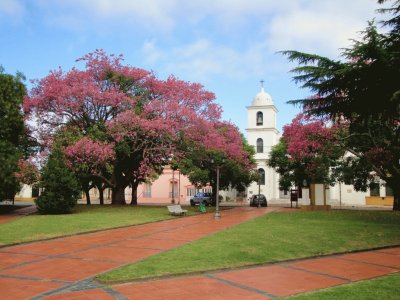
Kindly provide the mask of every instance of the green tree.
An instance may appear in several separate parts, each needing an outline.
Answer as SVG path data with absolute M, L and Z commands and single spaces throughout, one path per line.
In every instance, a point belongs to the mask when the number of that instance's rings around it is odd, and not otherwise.
M 52 152 L 49 156 L 47 163 L 42 170 L 40 186 L 43 190 L 42 194 L 35 200 L 35 202 L 40 212 L 46 214 L 58 214 L 69 213 L 76 204 L 80 193 L 80 186 L 73 172 L 66 166 L 64 154 L 60 147 L 56 146 L 52 148 Z
M 292 70 L 295 74 L 294 80 L 313 92 L 314 96 L 310 98 L 289 101 L 289 103 L 302 105 L 306 113 L 310 115 L 327 117 L 331 122 L 342 127 L 344 136 L 339 142 L 341 146 L 353 155 L 350 164 L 358 171 L 353 174 L 357 183 L 356 188 L 365 188 L 371 177 L 367 175 L 372 171 L 383 180 L 393 189 L 394 197 L 393 210 L 400 210 L 400 62 L 400 1 L 396 0 L 390 8 L 380 10 L 381 13 L 391 13 L 391 18 L 383 23 L 389 30 L 384 33 L 379 33 L 374 23 L 370 21 L 368 26 L 363 33 L 362 39 L 354 41 L 351 47 L 346 49 L 342 52 L 343 61 L 330 59 L 319 55 L 303 53 L 296 51 L 283 51 L 290 61 L 297 61 L 300 65 Z M 382 0 L 378 3 L 387 2 Z
M 185 158 L 176 162 L 176 167 L 180 169 L 183 174 L 187 175 L 190 181 L 195 185 L 199 187 L 210 184 L 213 189 L 214 201 L 216 198 L 216 190 L 217 166 L 220 170 L 220 177 L 219 186 L 220 190 L 226 190 L 229 188 L 233 188 L 240 192 L 244 191 L 249 186 L 251 182 L 256 181 L 258 177 L 258 173 L 254 170 L 255 166 L 254 154 L 255 154 L 254 148 L 247 143 L 246 139 L 242 135 L 242 147 L 247 156 L 244 160 L 239 160 L 229 159 L 225 153 L 219 151 L 207 149 L 198 145 L 193 147 L 187 146 Z
M 285 141 L 281 138 L 278 144 L 272 147 L 269 158 L 267 163 L 269 167 L 274 168 L 280 176 L 279 179 L 279 186 L 281 190 L 288 191 L 291 187 L 296 186 L 302 186 L 303 181 L 311 182 L 309 177 L 306 172 L 306 165 L 304 160 L 300 161 L 296 160 L 296 161 L 291 160 L 289 155 L 287 151 L 287 145 Z
M 0 65 L 0 201 L 8 199 L 13 199 L 16 193 L 19 189 L 19 184 L 14 173 L 18 171 L 18 160 L 22 158 L 23 152 L 21 148 L 25 131 L 23 118 L 22 107 L 23 98 L 26 93 L 26 89 L 23 83 L 24 77 L 20 72 L 15 76 L 3 73 L 3 69 Z

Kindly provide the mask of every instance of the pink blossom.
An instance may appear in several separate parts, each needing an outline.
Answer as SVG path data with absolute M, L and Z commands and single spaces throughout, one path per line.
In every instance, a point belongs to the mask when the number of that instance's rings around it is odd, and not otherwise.
M 317 155 L 329 144 L 334 143 L 335 137 L 334 133 L 337 128 L 325 126 L 327 125 L 323 120 L 301 114 L 299 114 L 293 119 L 291 124 L 284 126 L 283 131 L 283 137 L 288 146 L 288 154 L 295 159 L 301 160 L 309 157 L 313 157 Z
M 65 154 L 67 161 L 67 165 L 72 169 L 76 171 L 84 170 L 88 172 L 88 173 L 97 174 L 109 164 L 115 160 L 115 155 L 113 145 L 105 142 L 94 141 L 87 137 L 83 137 L 83 138 L 77 141 L 76 143 L 65 148 Z

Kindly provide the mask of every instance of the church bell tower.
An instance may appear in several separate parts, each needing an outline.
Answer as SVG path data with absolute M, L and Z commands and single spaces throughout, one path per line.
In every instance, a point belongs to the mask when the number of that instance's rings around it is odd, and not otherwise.
M 272 147 L 278 143 L 279 136 L 279 132 L 276 127 L 276 119 L 278 111 L 274 104 L 271 96 L 265 92 L 263 84 L 265 82 L 261 80 L 261 88 L 260 92 L 256 94 L 250 106 L 247 106 L 247 115 L 248 123 L 246 131 L 248 143 L 254 147 L 256 153 L 255 157 L 258 171 L 260 175 L 260 181 L 252 183 L 248 188 L 247 192 L 247 196 L 250 197 L 255 194 L 264 194 L 269 202 L 279 198 L 279 191 L 278 174 L 271 168 L 266 165 Z

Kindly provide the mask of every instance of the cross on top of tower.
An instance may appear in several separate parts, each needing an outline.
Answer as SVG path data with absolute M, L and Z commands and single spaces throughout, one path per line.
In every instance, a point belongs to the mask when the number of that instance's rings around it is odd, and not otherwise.
M 260 80 L 261 86 L 263 89 L 264 85 L 264 80 Z

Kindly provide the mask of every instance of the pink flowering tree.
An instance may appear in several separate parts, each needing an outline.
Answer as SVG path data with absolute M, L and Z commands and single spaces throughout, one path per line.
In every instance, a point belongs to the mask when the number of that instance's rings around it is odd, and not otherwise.
M 151 72 L 125 65 L 121 56 L 106 55 L 102 50 L 97 50 L 77 60 L 85 63 L 84 71 L 74 68 L 67 72 L 60 69 L 52 72 L 42 79 L 36 81 L 24 103 L 24 108 L 36 122 L 39 140 L 45 145 L 50 147 L 57 133 L 67 127 L 79 132 L 77 139 L 73 139 L 64 145 L 65 154 L 69 167 L 78 173 L 87 173 L 93 179 L 112 189 L 112 204 L 125 204 L 125 187 L 132 187 L 134 195 L 138 184 L 144 181 L 149 174 L 162 171 L 162 167 L 168 163 L 171 155 L 182 158 L 190 152 L 192 148 L 183 146 L 182 141 L 192 141 L 193 145 L 202 143 L 206 147 L 219 150 L 236 159 L 246 159 L 242 151 L 242 141 L 236 138 L 237 129 L 220 126 L 221 109 L 214 101 L 215 95 L 205 90 L 200 84 L 186 82 L 171 76 L 165 80 L 160 80 Z M 137 203 L 134 196 L 132 203 Z
M 281 174 L 280 183 L 281 188 L 287 190 L 292 186 L 302 186 L 302 183 L 305 179 L 308 183 L 321 183 L 328 184 L 333 183 L 336 179 L 337 173 L 331 171 L 340 165 L 340 158 L 345 154 L 339 144 L 339 137 L 342 129 L 340 127 L 328 125 L 326 121 L 322 119 L 314 117 L 310 117 L 303 114 L 298 114 L 289 125 L 284 126 L 283 133 L 280 143 L 273 148 L 270 156 L 269 165 L 277 170 Z
M 33 185 L 37 183 L 39 180 L 39 171 L 37 167 L 34 162 L 30 159 L 25 160 L 21 158 L 18 162 L 18 171 L 14 174 L 17 181 L 20 185 L 25 184 L 29 185 Z

